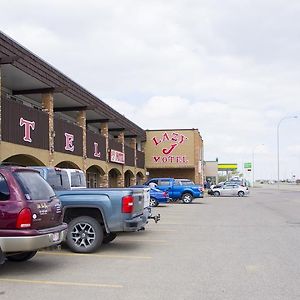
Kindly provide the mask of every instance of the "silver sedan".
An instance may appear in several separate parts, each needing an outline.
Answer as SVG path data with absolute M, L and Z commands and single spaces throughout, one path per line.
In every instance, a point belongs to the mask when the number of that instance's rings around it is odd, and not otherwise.
M 237 196 L 242 197 L 249 194 L 249 190 L 248 187 L 245 187 L 240 185 L 232 184 L 227 184 L 229 185 L 224 185 L 221 187 L 212 188 L 211 190 L 211 194 L 217 197 L 218 196 Z

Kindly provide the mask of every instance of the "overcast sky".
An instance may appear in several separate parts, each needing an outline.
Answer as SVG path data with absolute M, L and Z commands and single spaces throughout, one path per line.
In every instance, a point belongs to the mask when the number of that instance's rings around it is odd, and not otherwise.
M 277 159 L 276 136 L 277 124 L 281 118 L 298 115 L 299 119 L 285 119 L 280 126 L 280 156 L 281 178 L 300 177 L 300 7 L 300 0 L 162 0 L 158 1 L 126 0 L 119 1 L 89 0 L 82 1 L 72 0 L 33 1 L 1 0 L 0 29 L 5 33 L 55 67 L 144 129 L 198 128 L 204 140 L 205 160 L 214 160 L 217 156 L 220 162 L 237 162 L 242 172 L 244 162 L 251 162 L 254 151 L 256 178 L 277 178 Z

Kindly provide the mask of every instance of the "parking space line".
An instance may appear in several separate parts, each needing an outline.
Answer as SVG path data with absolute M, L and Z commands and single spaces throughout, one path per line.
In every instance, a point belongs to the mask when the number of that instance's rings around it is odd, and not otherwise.
M 152 257 L 148 256 L 134 256 L 118 255 L 114 255 L 98 254 L 86 253 L 88 254 L 78 253 L 72 253 L 66 252 L 60 251 L 62 252 L 54 251 L 39 251 L 39 254 L 51 255 L 64 256 L 82 256 L 87 258 L 90 257 L 108 258 L 112 258 L 131 259 L 146 259 L 144 260 L 152 259 Z
M 165 240 L 161 240 L 145 239 L 119 239 L 118 242 L 144 242 L 148 243 L 146 242 L 155 243 L 167 243 L 169 242 Z
M 257 265 L 246 265 L 245 268 L 248 273 L 254 273 L 258 272 L 259 268 L 259 266 Z
M 123 286 L 122 285 L 110 284 L 106 284 L 88 283 L 72 282 L 56 281 L 52 281 L 44 280 L 46 281 L 40 280 L 27 280 L 23 279 L 5 278 L 0 278 L 0 281 L 5 282 L 14 283 L 18 283 L 46 285 L 52 285 L 71 286 L 88 287 L 107 288 L 123 288 Z
M 152 230 L 151 228 L 151 232 L 176 232 L 178 231 L 173 229 L 167 230 Z
M 161 222 L 160 225 L 187 225 L 183 223 L 178 223 L 174 222 L 170 223 L 172 222 Z

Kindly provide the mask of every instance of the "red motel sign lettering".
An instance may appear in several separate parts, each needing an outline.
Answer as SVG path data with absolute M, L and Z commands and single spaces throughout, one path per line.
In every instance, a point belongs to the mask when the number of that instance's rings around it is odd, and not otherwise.
M 75 147 L 74 146 L 73 144 L 74 140 L 74 136 L 73 134 L 65 133 L 65 150 L 67 151 L 74 152 Z
M 99 150 L 99 144 L 96 142 L 94 142 L 94 157 L 100 158 L 101 156 L 101 152 Z
M 123 164 L 125 164 L 125 154 L 122 152 L 121 152 L 114 150 L 111 149 L 110 152 L 110 161 L 113 162 Z
M 24 126 L 24 135 L 23 140 L 26 142 L 32 142 L 31 135 L 31 130 L 34 130 L 35 128 L 35 123 L 34 121 L 30 121 L 25 119 L 21 117 L 19 122 L 19 126 L 22 127 Z
M 176 148 L 182 144 L 188 139 L 185 135 L 175 132 L 167 133 L 169 132 L 165 132 L 160 136 L 162 137 L 153 137 L 152 140 L 155 146 L 157 147 L 163 145 L 163 147 L 161 151 L 163 155 L 158 155 L 151 157 L 153 158 L 153 162 L 158 164 L 162 163 L 163 164 L 169 163 L 180 164 L 187 164 L 188 160 L 186 155 L 176 155 L 178 156 L 171 155 L 175 148 Z

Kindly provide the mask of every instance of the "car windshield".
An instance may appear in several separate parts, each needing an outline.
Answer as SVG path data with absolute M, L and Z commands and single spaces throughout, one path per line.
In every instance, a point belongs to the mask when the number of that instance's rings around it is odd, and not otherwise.
M 27 200 L 48 200 L 53 197 L 55 196 L 54 192 L 50 185 L 42 178 L 38 172 L 24 171 L 18 171 L 14 173 L 14 176 L 19 183 L 24 193 Z

